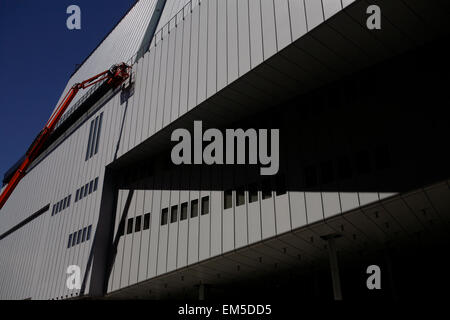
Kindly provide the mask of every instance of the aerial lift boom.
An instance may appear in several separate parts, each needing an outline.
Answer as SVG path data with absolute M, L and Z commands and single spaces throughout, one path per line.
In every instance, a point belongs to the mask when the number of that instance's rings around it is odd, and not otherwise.
M 86 80 L 80 83 L 76 83 L 67 93 L 61 102 L 52 114 L 44 127 L 29 148 L 23 161 L 15 171 L 12 177 L 0 196 L 0 209 L 2 208 L 17 185 L 25 175 L 27 170 L 31 163 L 35 160 L 42 150 L 42 148 L 55 128 L 58 122 L 80 89 L 85 89 L 97 83 L 105 80 L 106 85 L 115 88 L 125 81 L 130 75 L 130 69 L 131 67 L 124 63 L 114 65 L 109 69 Z

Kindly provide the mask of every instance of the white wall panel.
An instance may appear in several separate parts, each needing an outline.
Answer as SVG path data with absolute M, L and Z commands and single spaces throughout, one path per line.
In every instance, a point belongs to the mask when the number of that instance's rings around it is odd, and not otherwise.
M 342 9 L 342 5 L 341 0 L 322 0 L 323 6 L 325 20 L 329 18 L 338 12 Z
M 218 0 L 207 0 L 208 14 L 208 23 L 207 56 L 207 84 L 206 82 L 207 90 L 207 97 L 209 97 L 216 92 L 217 88 L 217 54 L 218 32 L 217 23 L 218 25 Z M 204 6 L 202 10 L 205 10 Z
M 307 31 L 306 14 L 305 10 L 304 1 L 294 0 L 289 0 L 290 21 L 291 25 L 292 34 L 293 42 L 299 38 L 304 35 Z
M 306 17 L 308 29 L 309 31 L 316 27 L 321 23 L 324 21 L 323 9 L 322 2 L 321 0 L 305 0 L 306 13 L 307 17 Z
M 237 0 L 226 0 L 227 8 L 227 19 L 226 23 L 227 27 L 227 83 L 230 83 L 237 79 L 239 75 L 239 69 L 238 62 L 239 64 L 238 49 L 238 29 Z
M 276 29 L 277 43 L 277 51 L 281 50 L 285 47 L 292 42 L 292 38 L 290 17 L 289 8 L 289 4 L 288 0 L 278 0 L 274 1 L 275 5 L 274 7 L 275 11 Z
M 187 102 L 188 104 L 189 82 L 189 78 L 191 55 L 190 57 L 191 49 L 191 15 L 189 14 L 190 10 L 189 6 L 184 9 L 183 32 L 183 51 L 182 58 L 181 81 L 181 87 L 179 101 L 179 116 L 180 116 L 187 112 L 188 108 Z
M 188 90 L 188 110 L 190 110 L 197 105 L 197 92 L 198 74 L 199 52 L 199 43 L 200 21 L 200 7 L 198 6 L 193 8 L 191 15 L 191 31 L 190 40 L 189 67 Z
M 261 10 L 262 24 L 263 46 L 263 53 L 264 59 L 267 59 L 277 52 L 277 41 L 275 21 L 274 3 L 273 0 L 261 0 Z
M 238 9 L 237 10 L 238 20 L 237 18 L 238 28 L 238 50 L 239 48 L 238 57 L 238 62 L 239 76 L 241 76 L 250 70 L 250 33 L 249 10 L 249 0 L 237 0 Z
M 197 105 L 206 99 L 206 88 L 207 65 L 208 59 L 207 55 L 208 51 L 208 32 L 210 32 L 208 28 L 208 11 L 209 1 L 204 0 L 198 8 L 200 15 L 199 33 L 198 62 L 198 68 L 197 91 Z
M 218 0 L 217 3 L 217 72 L 217 91 L 218 91 L 227 85 L 227 68 L 227 37 L 228 39 L 227 30 L 227 1 L 222 1 Z

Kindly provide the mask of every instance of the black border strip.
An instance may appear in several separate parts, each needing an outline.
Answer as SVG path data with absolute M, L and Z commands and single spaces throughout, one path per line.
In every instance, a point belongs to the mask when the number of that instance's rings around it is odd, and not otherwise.
M 47 204 L 47 205 L 36 212 L 9 230 L 4 233 L 0 235 L 0 240 L 2 240 L 6 237 L 19 229 L 49 210 L 50 206 L 50 204 Z

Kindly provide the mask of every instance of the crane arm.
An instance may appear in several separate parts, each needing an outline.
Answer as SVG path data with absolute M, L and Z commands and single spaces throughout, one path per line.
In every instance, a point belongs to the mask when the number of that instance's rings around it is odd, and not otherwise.
M 48 139 L 55 128 L 56 125 L 68 107 L 79 91 L 79 90 L 87 88 L 97 83 L 105 80 L 106 84 L 113 88 L 118 86 L 129 77 L 129 71 L 131 67 L 124 63 L 113 65 L 110 69 L 96 75 L 80 83 L 76 83 L 67 93 L 61 102 L 52 114 L 44 127 L 29 148 L 23 161 L 14 173 L 8 184 L 0 195 L 0 209 L 2 208 L 17 185 L 26 173 L 26 171 L 32 162 L 40 153 L 44 144 Z

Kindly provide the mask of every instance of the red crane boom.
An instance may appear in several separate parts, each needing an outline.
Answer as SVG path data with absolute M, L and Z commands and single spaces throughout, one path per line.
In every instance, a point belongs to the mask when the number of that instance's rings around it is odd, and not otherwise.
M 24 177 L 29 166 L 37 157 L 40 153 L 44 144 L 48 139 L 55 128 L 56 125 L 78 92 L 79 90 L 87 88 L 101 81 L 106 80 L 105 83 L 112 88 L 115 88 L 125 81 L 130 75 L 129 71 L 131 67 L 124 63 L 113 65 L 110 69 L 96 75 L 80 83 L 76 83 L 67 93 L 61 102 L 52 114 L 44 127 L 31 145 L 26 153 L 25 158 L 18 168 L 15 171 L 12 177 L 0 196 L 0 209 L 2 208 L 12 193 L 19 182 Z

